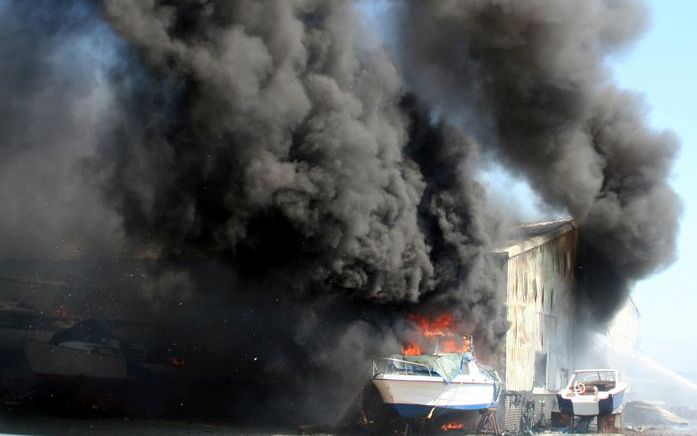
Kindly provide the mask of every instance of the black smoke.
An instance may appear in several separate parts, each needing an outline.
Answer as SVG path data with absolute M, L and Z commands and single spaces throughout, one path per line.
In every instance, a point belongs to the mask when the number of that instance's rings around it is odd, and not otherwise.
M 591 305 L 612 294 L 620 302 L 627 286 L 673 259 L 679 203 L 666 181 L 676 147 L 672 136 L 646 127 L 638 98 L 613 86 L 606 62 L 638 36 L 646 19 L 642 8 L 630 2 L 395 2 L 394 52 L 374 44 L 352 1 L 103 0 L 58 2 L 24 1 L 0 3 L 3 63 L 0 67 L 0 94 L 8 104 L 0 108 L 1 202 L 7 209 L 0 221 L 4 257 L 125 257 L 142 262 L 103 289 L 143 311 L 143 304 L 166 329 L 157 334 L 164 353 L 187 355 L 187 372 L 245 380 L 227 393 L 237 407 L 254 398 L 288 421 L 337 416 L 369 369 L 369 358 L 395 352 L 406 331 L 407 313 L 436 314 L 446 309 L 468 324 L 482 352 L 494 351 L 507 328 L 500 268 L 492 252 L 517 214 L 501 209 L 477 180 L 483 164 L 495 158 L 526 179 L 548 204 L 577 218 L 585 242 L 579 279 Z M 238 407 L 235 417 L 261 413 Z M 600 317 L 607 318 L 615 308 L 608 304 Z
M 425 284 L 433 274 L 424 234 L 419 229 L 416 211 L 425 185 L 414 164 L 404 154 L 406 121 L 398 107 L 400 84 L 396 71 L 383 52 L 360 52 L 353 27 L 357 23 L 350 3 L 215 3 L 185 2 L 175 7 L 166 3 L 105 2 L 105 14 L 113 26 L 133 45 L 136 55 L 157 77 L 157 82 L 135 84 L 136 101 L 154 85 L 156 95 L 135 116 L 127 110 L 119 143 L 109 149 L 112 174 L 109 186 L 129 233 L 153 241 L 169 257 L 195 254 L 227 257 L 233 262 L 241 261 L 249 273 L 276 272 L 290 282 L 327 281 L 351 294 L 379 301 L 416 301 L 428 288 Z M 147 114 L 158 113 L 163 102 L 168 113 L 155 120 Z M 143 129 L 143 117 L 152 120 Z
M 614 86 L 608 64 L 643 32 L 649 19 L 642 3 L 630 1 L 605 2 L 543 1 L 527 2 L 505 1 L 460 2 L 456 1 L 394 3 L 393 11 L 398 18 L 396 45 L 408 87 L 447 118 L 472 130 L 484 146 L 511 171 L 524 177 L 545 202 L 572 215 L 580 225 L 583 244 L 589 244 L 580 257 L 582 291 L 588 293 L 587 303 L 598 306 L 601 321 L 608 318 L 623 300 L 629 285 L 673 261 L 681 203 L 667 181 L 678 145 L 673 133 L 653 130 L 646 124 L 644 104 L 640 96 Z
M 132 45 L 131 60 L 148 74 L 135 83 L 128 74 L 121 93 L 122 119 L 103 162 L 110 177 L 106 185 L 111 203 L 118 205 L 128 234 L 155 247 L 163 260 L 179 262 L 192 257 L 221 259 L 239 279 L 214 287 L 195 277 L 195 287 L 228 295 L 245 316 L 232 320 L 237 329 L 227 342 L 228 350 L 252 350 L 238 365 L 240 373 L 281 379 L 291 395 L 303 391 L 303 400 L 285 401 L 278 396 L 273 407 L 288 403 L 314 416 L 337 415 L 326 411 L 329 404 L 343 408 L 366 376 L 368 357 L 393 352 L 399 348 L 399 333 L 390 333 L 394 322 L 401 326 L 416 302 L 425 302 L 430 311 L 449 310 L 468 320 L 483 352 L 494 348 L 507 328 L 497 266 L 484 255 L 494 246 L 499 220 L 489 214 L 483 190 L 474 180 L 477 155 L 474 141 L 453 125 L 429 122 L 430 112 L 404 93 L 399 76 L 385 51 L 365 48 L 355 29 L 361 25 L 350 2 L 192 3 L 174 8 L 142 3 L 105 2 L 105 12 L 111 24 Z M 307 371 L 319 376 L 308 382 Z
M 360 21 L 350 2 L 186 3 L 105 2 L 105 15 L 114 28 L 132 45 L 134 61 L 151 73 L 147 80 L 127 84 L 122 94 L 124 118 L 107 153 L 111 203 L 118 205 L 128 235 L 155 245 L 165 259 L 200 255 L 225 259 L 246 279 L 262 278 L 300 292 L 335 293 L 378 303 L 414 303 L 424 298 L 466 303 L 466 312 L 495 336 L 505 331 L 501 300 L 484 254 L 493 247 L 497 222 L 489 216 L 483 190 L 474 180 L 477 149 L 473 140 L 445 121 L 433 124 L 427 110 L 409 110 L 401 80 L 388 55 L 382 49 L 368 49 L 359 36 Z

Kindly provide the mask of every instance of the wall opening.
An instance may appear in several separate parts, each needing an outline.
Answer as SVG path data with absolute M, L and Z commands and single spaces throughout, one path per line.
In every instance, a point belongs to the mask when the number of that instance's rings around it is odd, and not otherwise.
M 546 388 L 547 384 L 546 382 L 547 366 L 547 353 L 535 353 L 534 375 L 533 386 L 535 388 Z

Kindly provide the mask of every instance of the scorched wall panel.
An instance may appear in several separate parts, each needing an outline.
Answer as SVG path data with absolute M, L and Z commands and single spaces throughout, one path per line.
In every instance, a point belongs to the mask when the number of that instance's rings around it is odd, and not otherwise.
M 543 390 L 556 390 L 561 388 L 574 366 L 574 330 L 575 308 L 574 275 L 577 232 L 576 226 L 569 225 L 545 238 L 537 238 L 531 245 L 520 244 L 508 252 L 510 256 L 507 263 L 507 300 L 510 328 L 506 337 L 505 376 L 506 387 L 510 391 L 532 391 L 534 387 Z M 536 380 L 536 355 L 538 363 Z

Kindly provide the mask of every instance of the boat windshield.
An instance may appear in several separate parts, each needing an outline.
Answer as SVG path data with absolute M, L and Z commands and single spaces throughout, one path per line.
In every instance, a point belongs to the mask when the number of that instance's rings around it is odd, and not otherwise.
M 577 371 L 574 375 L 571 384 L 572 385 L 579 382 L 584 384 L 586 387 L 591 386 L 595 386 L 600 390 L 609 390 L 615 387 L 617 382 L 617 372 L 606 370 L 594 370 L 590 371 Z
M 425 355 L 413 356 L 393 355 L 389 358 L 383 359 L 381 363 L 373 369 L 379 373 L 394 374 L 440 376 L 448 383 L 455 377 L 460 374 L 469 375 L 469 369 L 468 360 L 461 354 L 443 354 L 441 355 Z

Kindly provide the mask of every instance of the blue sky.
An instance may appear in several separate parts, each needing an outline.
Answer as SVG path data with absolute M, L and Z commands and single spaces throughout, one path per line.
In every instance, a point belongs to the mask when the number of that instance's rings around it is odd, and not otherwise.
M 677 371 L 697 374 L 697 337 L 690 322 L 697 319 L 697 284 L 693 283 L 691 274 L 697 265 L 697 253 L 693 247 L 697 246 L 697 150 L 693 145 L 697 139 L 697 112 L 694 108 L 697 98 L 697 25 L 693 22 L 697 16 L 697 0 L 650 0 L 645 2 L 651 11 L 652 25 L 635 46 L 611 62 L 618 85 L 644 94 L 649 110 L 646 118 L 655 129 L 671 129 L 680 138 L 681 150 L 675 165 L 671 183 L 684 201 L 684 213 L 682 218 L 677 260 L 669 267 L 638 283 L 633 291 L 633 298 L 640 311 L 641 349 L 654 359 Z M 540 213 L 535 204 L 540 201 L 523 182 L 514 180 L 499 168 L 493 168 L 482 176 L 495 192 L 501 194 L 499 186 L 506 186 L 507 196 L 530 199 L 523 204 L 531 208 L 523 215 L 537 217 Z M 360 3 L 363 11 L 374 18 L 384 11 L 387 5 L 385 0 L 370 1 L 365 0 Z
M 693 146 L 697 140 L 697 82 L 694 77 L 697 70 L 697 28 L 694 21 L 697 16 L 697 2 L 690 0 L 653 0 L 648 3 L 652 11 L 652 26 L 634 48 L 616 61 L 614 68 L 617 80 L 620 85 L 643 93 L 651 109 L 647 116 L 653 127 L 671 129 L 680 137 L 682 147 L 674 169 L 672 184 L 684 201 L 684 212 L 680 227 L 678 260 L 667 269 L 637 284 L 633 296 L 641 315 L 642 350 L 657 360 L 678 371 L 697 373 L 697 337 L 692 323 L 697 317 L 697 286 L 692 275 L 697 264 L 697 253 L 694 248 L 697 241 L 697 149 Z

